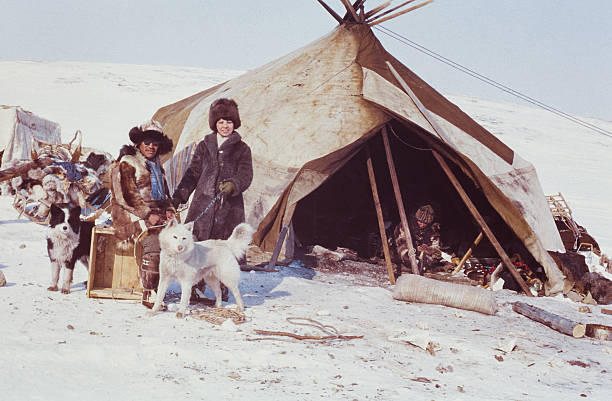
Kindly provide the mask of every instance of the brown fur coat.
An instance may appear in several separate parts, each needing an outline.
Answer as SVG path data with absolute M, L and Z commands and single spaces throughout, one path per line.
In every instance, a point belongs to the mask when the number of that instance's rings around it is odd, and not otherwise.
M 251 151 L 248 145 L 242 141 L 240 136 L 235 130 L 218 149 L 216 133 L 208 134 L 197 146 L 190 164 L 173 196 L 174 204 L 186 203 L 191 194 L 195 190 L 185 222 L 194 221 L 209 204 L 219 191 L 219 184 L 230 181 L 235 185 L 236 190 L 230 196 L 209 209 L 206 214 L 200 217 L 195 223 L 193 232 L 199 242 L 209 239 L 228 239 L 234 227 L 245 220 L 244 202 L 242 193 L 250 186 L 253 176 Z
M 111 171 L 111 181 L 112 203 L 111 213 L 116 235 L 119 239 L 124 240 L 141 232 L 141 220 L 146 224 L 148 216 L 153 213 L 165 215 L 166 210 L 173 210 L 164 171 L 162 167 L 165 191 L 168 198 L 160 201 L 151 199 L 151 173 L 144 156 L 136 147 L 126 145 L 121 150 L 120 154 Z

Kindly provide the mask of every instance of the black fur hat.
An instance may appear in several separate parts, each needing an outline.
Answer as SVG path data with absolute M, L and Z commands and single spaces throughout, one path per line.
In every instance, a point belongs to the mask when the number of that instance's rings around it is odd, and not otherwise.
M 160 123 L 154 120 L 150 120 L 137 127 L 133 127 L 129 132 L 129 139 L 137 146 L 144 140 L 148 138 L 155 140 L 159 142 L 159 146 L 157 155 L 162 155 L 171 151 L 173 146 L 173 141 L 162 132 L 162 127 Z
M 216 100 L 211 104 L 209 114 L 209 124 L 212 131 L 217 132 L 216 124 L 219 119 L 231 120 L 234 125 L 234 129 L 238 129 L 240 127 L 241 123 L 237 104 L 234 100 L 226 98 L 221 98 Z

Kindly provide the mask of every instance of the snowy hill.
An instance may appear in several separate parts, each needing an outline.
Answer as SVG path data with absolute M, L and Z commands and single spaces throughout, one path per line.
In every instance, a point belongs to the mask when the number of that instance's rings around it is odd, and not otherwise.
M 333 275 L 307 269 L 298 264 L 281 268 L 279 273 L 242 272 L 240 288 L 245 301 L 247 321 L 241 325 L 226 324 L 218 326 L 193 317 L 179 320 L 170 311 L 150 318 L 138 302 L 86 298 L 83 282 L 87 277 L 85 269 L 77 265 L 71 295 L 46 291 L 50 275 L 45 240 L 45 228 L 18 217 L 8 197 L 0 197 L 0 268 L 8 284 L 0 289 L 2 355 L 0 362 L 2 400 L 126 400 L 197 399 L 310 400 L 314 399 L 353 400 L 443 399 L 448 400 L 547 400 L 570 399 L 610 400 L 611 390 L 612 342 L 588 338 L 574 339 L 512 312 L 511 302 L 528 300 L 507 290 L 495 294 L 500 311 L 494 316 L 434 305 L 404 303 L 390 298 L 390 286 L 359 286 L 350 275 Z M 68 140 L 78 128 L 84 133 L 84 144 L 117 154 L 131 127 L 150 117 L 161 106 L 177 101 L 241 73 L 193 68 L 82 63 L 0 62 L 0 104 L 17 105 L 62 125 L 63 139 Z M 612 141 L 542 110 L 463 97 L 451 97 L 456 104 L 536 166 L 545 193 L 563 192 L 577 219 L 595 237 L 608 255 L 612 254 L 612 157 Z M 364 335 L 362 339 L 322 343 L 301 341 L 261 339 L 256 329 L 320 336 L 325 334 L 313 327 L 295 326 L 286 320 L 289 316 L 315 319 L 347 335 Z M 562 298 L 535 298 L 528 302 L 574 320 L 612 326 L 612 316 L 603 314 L 599 305 L 591 306 L 591 313 L 579 313 L 577 304 Z M 433 344 L 430 352 L 413 345 L 425 339 Z M 612 122 L 589 120 L 611 132 Z

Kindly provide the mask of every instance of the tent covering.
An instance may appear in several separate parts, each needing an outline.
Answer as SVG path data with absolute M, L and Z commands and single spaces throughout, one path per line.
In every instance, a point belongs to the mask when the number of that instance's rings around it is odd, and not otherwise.
M 30 152 L 33 145 L 33 138 L 48 143 L 61 143 L 61 129 L 59 124 L 45 119 L 38 116 L 17 106 L 3 106 L 0 106 L 0 150 L 4 150 L 2 156 L 0 165 L 7 166 L 14 160 L 31 159 Z
M 190 147 L 209 133 L 208 113 L 211 102 L 221 97 L 234 98 L 239 105 L 242 125 L 238 131 L 252 150 L 254 177 L 252 185 L 245 193 L 245 208 L 248 222 L 258 228 L 254 241 L 264 250 L 273 250 L 282 225 L 289 225 L 299 201 L 314 191 L 353 157 L 388 123 L 400 124 L 406 131 L 416 136 L 428 137 L 444 150 L 444 156 L 462 171 L 484 194 L 488 201 L 547 273 L 549 292 L 558 292 L 562 287 L 564 277 L 547 251 L 565 252 L 564 248 L 533 166 L 463 112 L 387 52 L 366 24 L 345 23 L 317 41 L 252 71 L 158 110 L 153 117 L 163 124 L 165 133 L 174 141 L 173 159 L 166 161 L 171 183 L 179 182 L 188 163 Z M 444 130 L 440 138 L 392 74 L 386 62 L 390 63 Z M 291 257 L 293 241 L 290 235 L 286 243 L 285 255 Z

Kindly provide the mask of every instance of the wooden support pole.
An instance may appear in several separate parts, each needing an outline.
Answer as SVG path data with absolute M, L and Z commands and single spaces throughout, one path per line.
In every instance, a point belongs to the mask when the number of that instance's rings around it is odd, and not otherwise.
M 274 271 L 283 243 L 288 230 L 288 225 L 283 225 L 279 233 L 279 236 L 275 245 L 271 259 L 267 267 L 268 271 Z
M 453 270 L 452 275 L 454 275 L 458 273 L 461 269 L 470 256 L 472 255 L 473 251 L 483 238 L 483 232 L 481 231 L 473 242 L 469 249 L 468 249 L 463 257 L 455 269 Z
M 502 260 L 503 265 L 508 269 L 526 295 L 533 296 L 527 285 L 514 266 L 512 262 L 491 230 L 475 206 L 446 162 L 436 151 L 432 151 L 434 156 L 446 174 L 473 216 L 477 221 Z
M 371 22 L 376 20 L 406 5 L 415 1 L 417 0 L 409 0 L 403 3 L 398 6 L 392 8 L 386 11 L 374 16 L 367 22 Z
M 359 22 L 364 22 L 363 9 L 363 4 L 366 0 L 356 0 L 352 5 L 353 8 L 358 15 L 359 17 Z M 350 14 L 350 13 L 348 10 L 342 19 L 346 20 Z M 359 14 L 359 10 L 361 10 L 361 14 Z
M 559 332 L 575 338 L 580 338 L 584 336 L 586 332 L 586 327 L 585 325 L 568 319 L 528 304 L 521 302 L 516 302 L 511 305 L 514 311 L 529 318 L 530 319 L 543 324 Z
M 435 0 L 427 0 L 427 1 L 396 13 L 368 24 L 369 26 L 373 26 L 394 18 L 396 17 L 417 9 L 429 4 Z
M 395 284 L 395 279 L 388 242 L 384 225 L 384 220 L 377 187 L 371 156 L 370 145 L 368 144 L 366 148 L 366 163 L 376 212 L 385 261 L 387 266 L 388 273 L 391 284 Z
M 392 183 L 400 218 L 401 225 L 404 233 L 411 267 L 413 274 L 420 275 L 419 270 L 415 255 L 415 251 L 413 245 L 411 235 L 409 228 L 399 184 L 389 142 L 386 126 L 383 126 L 381 133 L 385 149 L 387 161 Z
M 348 0 L 341 0 L 343 4 L 347 10 L 351 15 L 352 16 L 354 21 L 357 22 L 359 21 L 358 17 L 355 10 L 351 4 Z
M 376 7 L 365 13 L 365 17 L 366 19 L 374 15 L 378 12 L 389 6 L 391 3 L 391 1 L 386 1 L 386 2 Z
M 446 162 L 437 151 L 432 150 L 432 153 L 455 188 L 468 209 L 476 220 L 502 260 L 503 265 L 508 269 L 526 295 L 532 297 L 533 295 L 524 281 L 512 263 L 510 259 L 477 209 Z M 389 62 L 387 60 L 386 64 L 399 83 L 415 104 L 422 115 L 430 124 L 435 132 L 442 138 L 444 134 L 442 129 L 432 117 L 429 112 L 410 88 Z
M 344 23 L 343 19 L 330 7 L 323 1 L 321 0 L 317 0 L 330 15 L 335 18 L 338 22 L 340 24 Z

